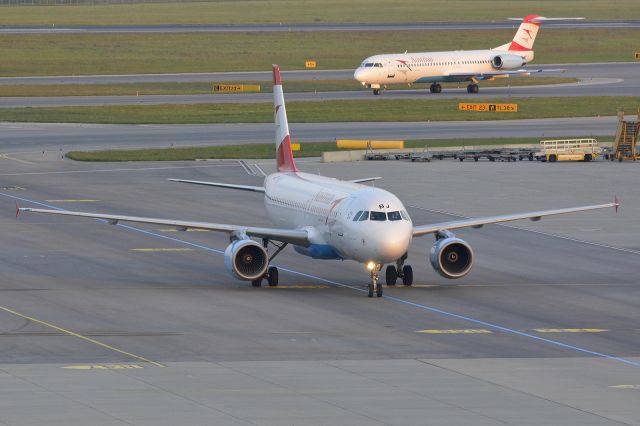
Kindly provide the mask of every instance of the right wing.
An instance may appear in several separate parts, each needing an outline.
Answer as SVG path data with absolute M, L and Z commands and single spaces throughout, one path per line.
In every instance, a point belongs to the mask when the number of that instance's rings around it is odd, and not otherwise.
M 436 233 L 440 231 L 451 230 L 463 228 L 480 228 L 485 225 L 493 224 L 525 219 L 529 219 L 533 221 L 537 221 L 546 216 L 558 215 L 605 208 L 615 207 L 616 212 L 619 206 L 617 197 L 613 203 L 577 207 L 542 211 L 511 214 L 473 218 L 455 220 L 451 221 L 426 225 L 413 226 L 413 237 Z
M 364 183 L 382 179 L 381 177 L 372 177 L 368 178 L 364 178 L 351 180 L 348 182 L 357 183 Z
M 57 210 L 30 208 L 18 208 L 18 212 L 27 212 L 70 216 L 92 218 L 105 220 L 114 225 L 121 221 L 138 223 L 151 224 L 176 227 L 178 230 L 195 229 L 203 229 L 212 231 L 225 232 L 231 234 L 236 233 L 261 238 L 268 238 L 276 241 L 285 242 L 306 247 L 310 245 L 307 231 L 300 229 L 289 229 L 269 228 L 200 222 L 129 216 Z
M 168 179 L 169 181 L 186 183 L 202 185 L 209 186 L 219 187 L 231 189 L 242 190 L 262 193 L 266 192 L 264 187 L 243 185 L 220 183 L 216 182 L 196 181 L 192 180 L 172 179 Z

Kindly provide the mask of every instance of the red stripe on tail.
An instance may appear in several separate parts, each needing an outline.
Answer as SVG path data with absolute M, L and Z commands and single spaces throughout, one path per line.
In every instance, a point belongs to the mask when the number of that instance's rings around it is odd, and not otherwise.
M 299 172 L 295 164 L 293 157 L 290 137 L 291 136 L 287 135 L 280 144 L 277 149 L 277 167 L 279 172 Z
M 281 81 L 280 70 L 279 66 L 274 64 L 273 67 L 273 84 L 276 85 L 281 85 L 282 83 Z

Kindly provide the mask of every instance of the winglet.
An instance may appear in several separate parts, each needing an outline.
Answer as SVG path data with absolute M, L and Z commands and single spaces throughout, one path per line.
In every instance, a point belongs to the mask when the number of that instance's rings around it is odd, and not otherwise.
M 614 202 L 615 212 L 617 213 L 619 209 L 620 203 L 616 194 L 614 197 Z

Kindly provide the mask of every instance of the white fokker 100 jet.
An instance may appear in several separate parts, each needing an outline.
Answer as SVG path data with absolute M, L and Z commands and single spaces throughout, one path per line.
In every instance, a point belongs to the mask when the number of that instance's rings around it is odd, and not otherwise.
M 479 89 L 477 82 L 485 80 L 491 80 L 513 76 L 528 76 L 533 73 L 565 71 L 561 69 L 518 69 L 534 59 L 533 46 L 540 24 L 546 21 L 579 20 L 585 18 L 547 18 L 536 15 L 530 15 L 525 17 L 511 42 L 492 49 L 478 50 L 431 52 L 375 55 L 365 59 L 355 71 L 354 78 L 367 88 L 373 88 L 373 95 L 380 95 L 380 88 L 393 84 L 431 83 L 430 93 L 440 93 L 442 89 L 439 82 L 471 82 L 467 87 L 467 93 L 478 93 Z
M 430 251 L 430 261 L 435 270 L 448 279 L 464 277 L 472 267 L 474 256 L 471 247 L 464 241 L 454 236 L 452 230 L 470 227 L 479 228 L 483 225 L 522 219 L 538 220 L 542 217 L 618 206 L 617 202 L 605 204 L 496 216 L 475 218 L 425 225 L 414 225 L 401 201 L 388 191 L 359 184 L 377 179 L 371 178 L 346 181 L 300 172 L 294 162 L 279 68 L 276 64 L 273 68 L 276 140 L 277 172 L 265 177 L 264 186 L 250 186 L 221 183 L 170 179 L 174 181 L 263 193 L 267 214 L 274 224 L 273 228 L 116 215 L 18 207 L 19 211 L 103 219 L 114 225 L 122 221 L 171 226 L 183 231 L 190 228 L 224 232 L 229 235 L 230 243 L 224 254 L 225 266 L 234 277 L 251 282 L 258 287 L 265 278 L 272 287 L 278 284 L 278 269 L 269 263 L 289 243 L 298 253 L 317 259 L 331 259 L 352 260 L 363 263 L 370 272 L 369 297 L 382 295 L 382 286 L 377 282 L 382 265 L 389 264 L 386 269 L 386 285 L 393 286 L 400 277 L 405 285 L 412 285 L 413 273 L 411 266 L 405 264 L 409 247 L 413 237 L 434 234 L 436 242 Z M 268 254 L 269 242 L 278 248 L 274 253 Z M 255 242 L 251 237 L 262 239 Z

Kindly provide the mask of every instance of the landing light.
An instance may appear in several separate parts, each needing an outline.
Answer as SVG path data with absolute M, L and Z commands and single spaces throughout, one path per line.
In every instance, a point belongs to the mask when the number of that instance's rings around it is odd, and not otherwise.
M 376 265 L 375 262 L 371 261 L 366 264 L 366 268 L 370 271 L 374 269 Z

